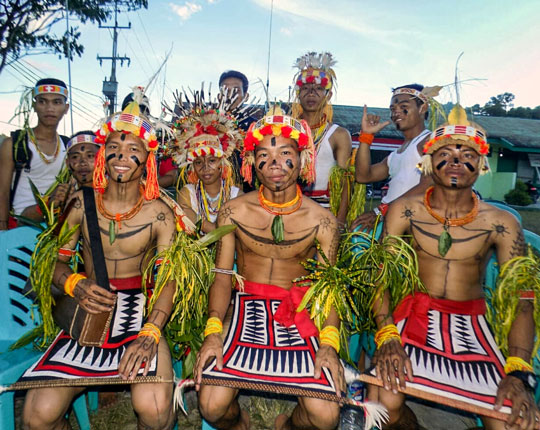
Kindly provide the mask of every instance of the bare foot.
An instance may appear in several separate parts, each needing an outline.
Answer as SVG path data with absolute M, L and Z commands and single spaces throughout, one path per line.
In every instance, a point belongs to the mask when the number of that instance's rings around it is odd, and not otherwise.
M 287 429 L 286 424 L 289 418 L 286 414 L 281 414 L 277 416 L 275 420 L 275 430 L 283 430 Z

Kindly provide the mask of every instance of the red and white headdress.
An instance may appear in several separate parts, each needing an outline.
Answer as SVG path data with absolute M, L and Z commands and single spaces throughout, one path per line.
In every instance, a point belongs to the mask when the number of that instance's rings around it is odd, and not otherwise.
M 251 183 L 252 179 L 252 166 L 255 161 L 254 152 L 255 148 L 263 139 L 266 135 L 281 136 L 292 139 L 297 142 L 300 153 L 301 160 L 300 177 L 309 184 L 315 182 L 315 154 L 311 131 L 306 121 L 303 120 L 299 121 L 290 116 L 284 115 L 274 107 L 273 114 L 267 115 L 255 123 L 251 125 L 244 141 L 244 145 L 242 155 L 243 161 L 241 169 L 242 176 L 246 182 Z
M 327 90 L 331 90 L 335 80 L 335 72 L 331 67 L 337 63 L 333 58 L 332 54 L 328 52 L 322 53 L 310 52 L 297 59 L 295 65 L 299 70 L 294 79 L 295 83 L 295 89 L 297 93 L 304 84 L 314 83 L 323 87 Z
M 93 186 L 98 192 L 103 193 L 108 183 L 105 173 L 105 144 L 109 136 L 113 132 L 121 132 L 127 134 L 131 134 L 142 139 L 146 149 L 149 152 L 146 164 L 147 175 L 146 179 L 145 196 L 146 200 L 150 200 L 158 198 L 160 194 L 157 178 L 157 170 L 155 154 L 158 148 L 158 143 L 155 130 L 149 120 L 140 113 L 139 101 L 142 100 L 143 95 L 142 88 L 138 87 L 134 91 L 134 101 L 129 103 L 123 111 L 114 114 L 106 120 L 102 126 L 96 133 L 95 143 L 102 145 L 96 156 L 95 166 L 93 180 Z
M 486 173 L 489 169 L 486 158 L 489 151 L 489 147 L 485 131 L 475 124 L 469 121 L 465 110 L 457 103 L 448 114 L 448 122 L 433 131 L 428 142 L 424 146 L 424 155 L 420 164 L 422 171 L 427 174 L 432 172 L 431 155 L 440 148 L 452 144 L 459 144 L 473 148 L 481 157 L 480 173 Z

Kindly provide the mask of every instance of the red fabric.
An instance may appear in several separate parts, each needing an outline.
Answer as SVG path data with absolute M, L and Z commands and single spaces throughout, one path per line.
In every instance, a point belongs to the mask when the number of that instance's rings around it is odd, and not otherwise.
M 244 281 L 244 287 L 243 292 L 256 296 L 281 300 L 281 302 L 274 315 L 274 320 L 286 327 L 296 325 L 298 331 L 303 338 L 311 336 L 318 336 L 318 330 L 310 318 L 306 308 L 300 312 L 295 312 L 298 307 L 309 287 L 303 287 L 294 285 L 288 290 L 278 286 L 266 284 L 261 284 L 249 281 Z
M 385 203 L 381 203 L 378 207 L 379 211 L 381 212 L 382 216 L 386 216 L 386 212 L 387 214 L 389 204 Z
M 424 293 L 416 293 L 413 295 L 408 295 L 396 308 L 393 313 L 394 322 L 396 323 L 408 317 L 408 323 L 405 330 L 402 333 L 402 339 L 409 339 L 423 345 L 426 341 L 428 324 L 428 311 L 432 309 L 440 312 L 452 314 L 471 315 L 484 315 L 486 311 L 485 299 L 480 299 L 465 301 L 455 301 L 443 299 L 435 299 Z
M 8 229 L 13 229 L 18 227 L 18 224 L 17 219 L 11 216 L 10 216 L 8 220 Z
M 303 190 L 303 194 L 309 197 L 321 197 L 325 196 L 328 197 L 329 195 L 329 190 L 327 189 L 325 190 Z
M 159 165 L 159 176 L 163 176 L 164 175 L 168 172 L 172 170 L 176 169 L 171 157 L 166 159 L 162 160 Z

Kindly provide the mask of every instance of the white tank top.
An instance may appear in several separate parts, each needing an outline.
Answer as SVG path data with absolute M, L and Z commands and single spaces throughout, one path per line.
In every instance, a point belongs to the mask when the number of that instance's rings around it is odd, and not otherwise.
M 13 211 L 16 215 L 20 215 L 25 208 L 36 204 L 36 200 L 33 196 L 29 180 L 33 182 L 41 194 L 45 193 L 49 187 L 53 184 L 57 175 L 60 171 L 62 167 L 66 153 L 66 150 L 61 140 L 57 143 L 60 145 L 59 152 L 56 158 L 43 154 L 48 161 L 54 160 L 49 164 L 45 163 L 41 158 L 34 144 L 28 138 L 28 148 L 32 154 L 32 157 L 29 172 L 22 170 L 13 202 Z
M 417 144 L 430 134 L 430 130 L 424 130 L 409 143 L 407 147 L 403 152 L 399 153 L 395 151 L 390 154 L 387 161 L 389 170 L 390 181 L 389 181 L 387 194 L 382 199 L 382 203 L 388 204 L 402 195 L 415 186 L 420 182 L 421 173 L 417 166 L 420 161 L 421 157 L 418 151 Z
M 196 190 L 195 184 L 186 184 L 186 188 L 189 190 L 190 196 L 191 207 L 194 212 L 201 218 L 204 214 L 200 213 L 201 212 Z M 233 185 L 231 187 L 229 200 L 238 197 L 239 188 Z M 215 214 L 209 213 L 210 221 L 215 222 L 217 218 L 217 213 Z

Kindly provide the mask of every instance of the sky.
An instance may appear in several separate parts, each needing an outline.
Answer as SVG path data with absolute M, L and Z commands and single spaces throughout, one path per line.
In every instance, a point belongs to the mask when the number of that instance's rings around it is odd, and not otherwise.
M 413 2 L 349 0 L 274 0 L 271 27 L 270 22 L 272 0 L 150 0 L 148 9 L 119 14 L 118 22 L 122 27 L 131 23 L 130 30 L 119 30 L 118 54 L 131 57 L 130 67 L 117 65 L 118 97 L 119 101 L 137 85 L 146 86 L 153 116 L 159 116 L 162 100 L 171 105 L 175 90 L 199 89 L 203 80 L 207 89 L 210 82 L 215 96 L 219 74 L 232 68 L 246 74 L 250 82 L 250 96 L 264 103 L 267 72 L 269 77 L 268 93 L 270 100 L 287 101 L 296 70 L 293 66 L 295 59 L 309 51 L 330 51 L 336 60 L 337 85 L 332 103 L 361 106 L 388 107 L 392 87 L 415 82 L 430 86 L 451 84 L 454 80 L 457 58 L 463 53 L 457 67 L 460 101 L 463 106 L 483 105 L 493 96 L 506 92 L 514 93 L 514 106 L 540 106 L 540 86 L 536 81 L 540 73 L 540 49 L 534 49 L 534 42 L 540 40 L 540 2 L 533 0 L 455 0 L 451 1 L 417 0 Z M 79 25 L 85 53 L 71 62 L 74 131 L 96 128 L 103 115 L 102 81 L 111 74 L 111 61 L 98 62 L 96 56 L 110 56 L 112 51 L 112 33 L 93 25 Z M 24 86 L 32 86 L 38 78 L 55 77 L 68 82 L 68 61 L 52 54 L 26 55 L 0 73 L 0 133 L 8 133 L 18 127 L 17 119 L 11 120 Z M 457 101 L 455 87 L 445 86 L 437 100 L 443 103 Z M 69 113 L 58 129 L 62 134 L 71 135 L 71 118 Z M 64 31 L 66 25 L 62 22 L 56 30 Z

